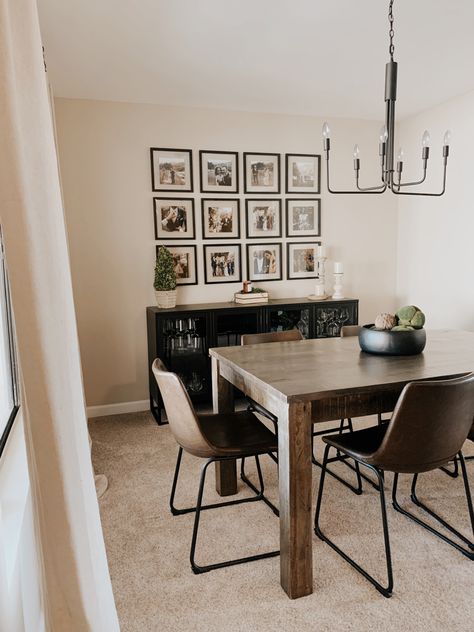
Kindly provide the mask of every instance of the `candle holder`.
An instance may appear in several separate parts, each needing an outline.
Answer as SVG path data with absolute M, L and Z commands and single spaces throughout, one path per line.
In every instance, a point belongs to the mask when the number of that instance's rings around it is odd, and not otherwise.
M 343 278 L 344 274 L 342 273 L 334 272 L 334 293 L 332 296 L 333 299 L 342 299 L 344 298 L 343 289 Z
M 325 285 L 325 263 L 328 257 L 322 256 L 317 256 L 316 261 L 317 259 L 318 279 L 316 286 L 316 296 L 326 296 Z

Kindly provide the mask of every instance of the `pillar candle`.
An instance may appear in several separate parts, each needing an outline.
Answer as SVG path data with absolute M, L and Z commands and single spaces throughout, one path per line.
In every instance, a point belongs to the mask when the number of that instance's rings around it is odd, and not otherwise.
M 343 272 L 343 263 L 341 262 L 335 262 L 334 265 L 334 273 L 338 274 L 336 273 L 342 274 Z

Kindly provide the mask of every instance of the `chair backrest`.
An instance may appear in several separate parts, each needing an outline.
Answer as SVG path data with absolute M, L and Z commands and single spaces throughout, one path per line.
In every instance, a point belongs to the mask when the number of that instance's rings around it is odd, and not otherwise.
M 243 334 L 241 337 L 241 345 L 245 345 L 265 343 L 291 341 L 299 341 L 303 340 L 303 335 L 299 329 L 292 329 L 292 330 L 273 332 L 253 334 Z
M 391 471 L 415 473 L 431 470 L 445 464 L 459 452 L 469 433 L 473 422 L 474 410 L 474 372 L 464 377 L 439 381 L 413 382 L 404 387 L 397 403 L 383 441 L 380 447 L 372 456 L 372 462 Z
M 158 358 L 153 362 L 152 370 L 160 390 L 171 431 L 179 445 L 188 452 L 197 456 L 207 457 L 213 455 L 212 448 L 201 431 L 200 423 L 188 394 L 179 376 L 174 373 L 168 371 L 162 361 Z
M 361 329 L 361 326 L 357 325 L 346 325 L 341 328 L 341 332 L 340 333 L 341 337 L 347 337 L 358 336 Z

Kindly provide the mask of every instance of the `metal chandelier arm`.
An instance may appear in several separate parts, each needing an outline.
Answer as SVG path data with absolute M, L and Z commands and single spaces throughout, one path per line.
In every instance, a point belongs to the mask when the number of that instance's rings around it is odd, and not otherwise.
M 330 193 L 335 194 L 349 195 L 360 194 L 380 194 L 384 192 L 387 188 L 387 184 L 381 185 L 378 187 L 373 187 L 366 189 L 359 188 L 357 176 L 357 185 L 359 189 L 356 191 L 352 190 L 348 191 L 340 190 L 335 190 L 331 189 L 330 182 L 329 155 L 329 148 L 326 148 L 326 162 L 327 188 Z
M 392 191 L 395 195 L 417 196 L 434 197 L 440 197 L 445 193 L 446 185 L 447 162 L 445 159 L 444 163 L 443 174 L 443 184 L 441 192 L 433 193 L 423 192 L 401 191 L 395 187 L 397 186 L 392 186 Z M 393 175 L 392 177 L 392 185 L 393 185 Z
M 407 183 L 400 182 L 394 183 L 394 186 L 398 188 L 399 190 L 402 186 L 403 187 L 413 186 L 421 184 L 425 181 L 427 172 L 427 168 L 425 167 L 424 166 L 423 172 L 423 176 L 420 180 L 411 182 L 405 182 Z

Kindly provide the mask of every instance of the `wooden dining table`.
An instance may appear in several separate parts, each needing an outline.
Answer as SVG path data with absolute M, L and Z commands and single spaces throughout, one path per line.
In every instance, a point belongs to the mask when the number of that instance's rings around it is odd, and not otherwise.
M 227 412 L 234 409 L 234 386 L 278 417 L 280 532 L 280 584 L 290 598 L 297 598 L 313 593 L 312 518 L 312 461 L 311 430 L 314 423 L 392 411 L 404 386 L 411 381 L 452 378 L 474 372 L 474 332 L 442 330 L 428 330 L 425 352 L 414 356 L 381 356 L 364 353 L 360 349 L 357 337 L 281 342 L 211 349 L 214 412 Z M 219 495 L 226 496 L 237 493 L 236 465 L 232 460 L 216 464 L 216 487 Z

